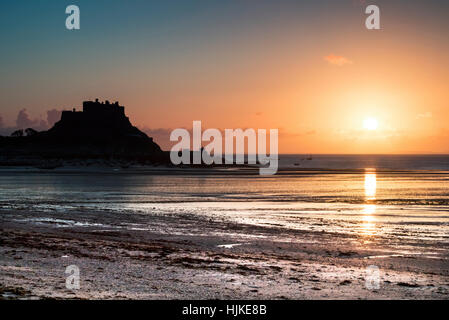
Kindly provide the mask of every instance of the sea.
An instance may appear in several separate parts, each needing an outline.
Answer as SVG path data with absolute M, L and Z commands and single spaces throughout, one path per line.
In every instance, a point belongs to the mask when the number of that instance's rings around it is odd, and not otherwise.
M 293 170 L 293 174 L 266 176 L 229 173 L 225 174 L 168 174 L 156 171 L 117 169 L 106 171 L 27 170 L 18 168 L 0 169 L 0 213 L 17 213 L 16 219 L 63 228 L 69 226 L 95 226 L 101 229 L 126 228 L 130 230 L 146 230 L 167 235 L 174 234 L 210 235 L 235 231 L 203 229 L 198 227 L 195 221 L 224 221 L 246 226 L 275 229 L 280 236 L 286 230 L 325 233 L 396 246 L 403 252 L 434 254 L 446 249 L 449 242 L 449 155 L 280 155 L 280 168 Z M 251 240 L 263 236 L 252 233 L 249 228 L 244 236 Z M 126 217 L 139 215 L 138 223 L 128 223 Z M 116 221 L 106 221 L 101 217 L 112 214 Z M 156 217 L 173 217 L 169 220 L 161 220 Z

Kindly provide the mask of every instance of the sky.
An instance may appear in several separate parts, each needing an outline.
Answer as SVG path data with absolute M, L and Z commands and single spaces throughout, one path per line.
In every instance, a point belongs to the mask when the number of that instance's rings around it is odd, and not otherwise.
M 287 1 L 214 0 L 194 1 L 45 0 L 37 1 L 14 0 L 0 2 L 0 134 L 7 135 L 14 129 L 30 126 L 43 131 L 56 121 L 60 111 L 82 106 L 82 101 L 94 99 L 120 101 L 132 123 L 149 134 L 165 149 L 170 149 L 169 134 L 175 128 L 191 128 L 193 120 L 201 120 L 204 128 L 230 128 L 279 129 L 279 153 L 350 153 L 449 153 L 449 1 L 386 0 L 382 1 L 345 0 Z M 365 9 L 371 3 L 380 7 L 381 30 L 367 30 L 365 26 Z M 65 8 L 72 4 L 78 5 L 81 13 L 81 30 L 67 30 Z

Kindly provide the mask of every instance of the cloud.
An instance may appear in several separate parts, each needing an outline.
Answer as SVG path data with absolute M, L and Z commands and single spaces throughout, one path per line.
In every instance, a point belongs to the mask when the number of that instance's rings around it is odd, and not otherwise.
M 432 116 L 433 116 L 431 112 L 424 112 L 426 113 L 419 114 L 417 115 L 417 119 L 426 118 L 432 118 Z
M 342 66 L 347 64 L 351 64 L 354 63 L 350 60 L 342 56 L 338 56 L 333 54 L 329 54 L 329 55 L 324 57 L 324 60 L 328 62 L 330 64 L 338 66 Z
M 53 109 L 47 111 L 47 124 L 49 128 L 53 126 L 54 124 L 60 120 L 62 111 L 59 110 Z
M 39 121 L 40 120 L 34 120 L 30 119 L 30 117 L 26 109 L 21 109 L 23 110 L 20 110 L 17 116 L 16 122 L 16 126 L 19 128 L 28 128 L 33 127 L 38 125 Z
M 47 111 L 47 119 L 37 118 L 33 118 L 29 115 L 28 110 L 24 108 L 19 111 L 16 118 L 15 125 L 7 126 L 3 121 L 2 115 L 0 118 L 0 135 L 9 135 L 13 132 L 19 129 L 23 129 L 32 128 L 38 131 L 43 131 L 47 130 L 55 124 L 55 122 L 60 121 L 61 111 L 54 109 Z

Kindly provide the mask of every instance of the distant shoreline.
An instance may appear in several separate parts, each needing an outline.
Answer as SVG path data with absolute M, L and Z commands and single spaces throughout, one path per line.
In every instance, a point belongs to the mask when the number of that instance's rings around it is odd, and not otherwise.
M 259 168 L 255 166 L 252 167 L 248 166 L 208 167 L 181 167 L 162 165 L 153 165 L 131 166 L 124 168 L 117 166 L 109 166 L 105 165 L 101 166 L 96 165 L 90 166 L 63 166 L 51 169 L 40 168 L 33 166 L 4 166 L 0 165 L 0 173 L 33 173 L 37 174 L 41 173 L 68 174 L 72 173 L 83 174 L 146 174 L 169 175 L 228 175 L 232 176 L 241 175 L 259 175 Z M 319 175 L 332 174 L 364 174 L 367 172 L 374 172 L 379 175 L 387 175 L 392 174 L 396 175 L 407 174 L 449 174 L 448 170 L 429 169 L 427 170 L 409 170 L 373 169 L 369 170 L 363 169 L 337 169 L 315 168 L 280 168 L 275 176 Z

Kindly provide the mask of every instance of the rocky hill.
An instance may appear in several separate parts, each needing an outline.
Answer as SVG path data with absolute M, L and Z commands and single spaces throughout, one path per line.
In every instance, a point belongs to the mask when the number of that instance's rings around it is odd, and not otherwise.
M 117 102 L 111 105 L 108 101 L 104 102 L 94 101 L 83 101 L 83 111 L 63 111 L 60 120 L 48 131 L 38 132 L 28 131 L 29 135 L 24 136 L 20 133 L 13 137 L 0 137 L 0 161 L 5 163 L 28 159 L 114 159 L 135 160 L 147 162 L 168 162 L 168 156 L 151 138 L 130 123 L 129 119 L 125 114 L 124 107 Z

